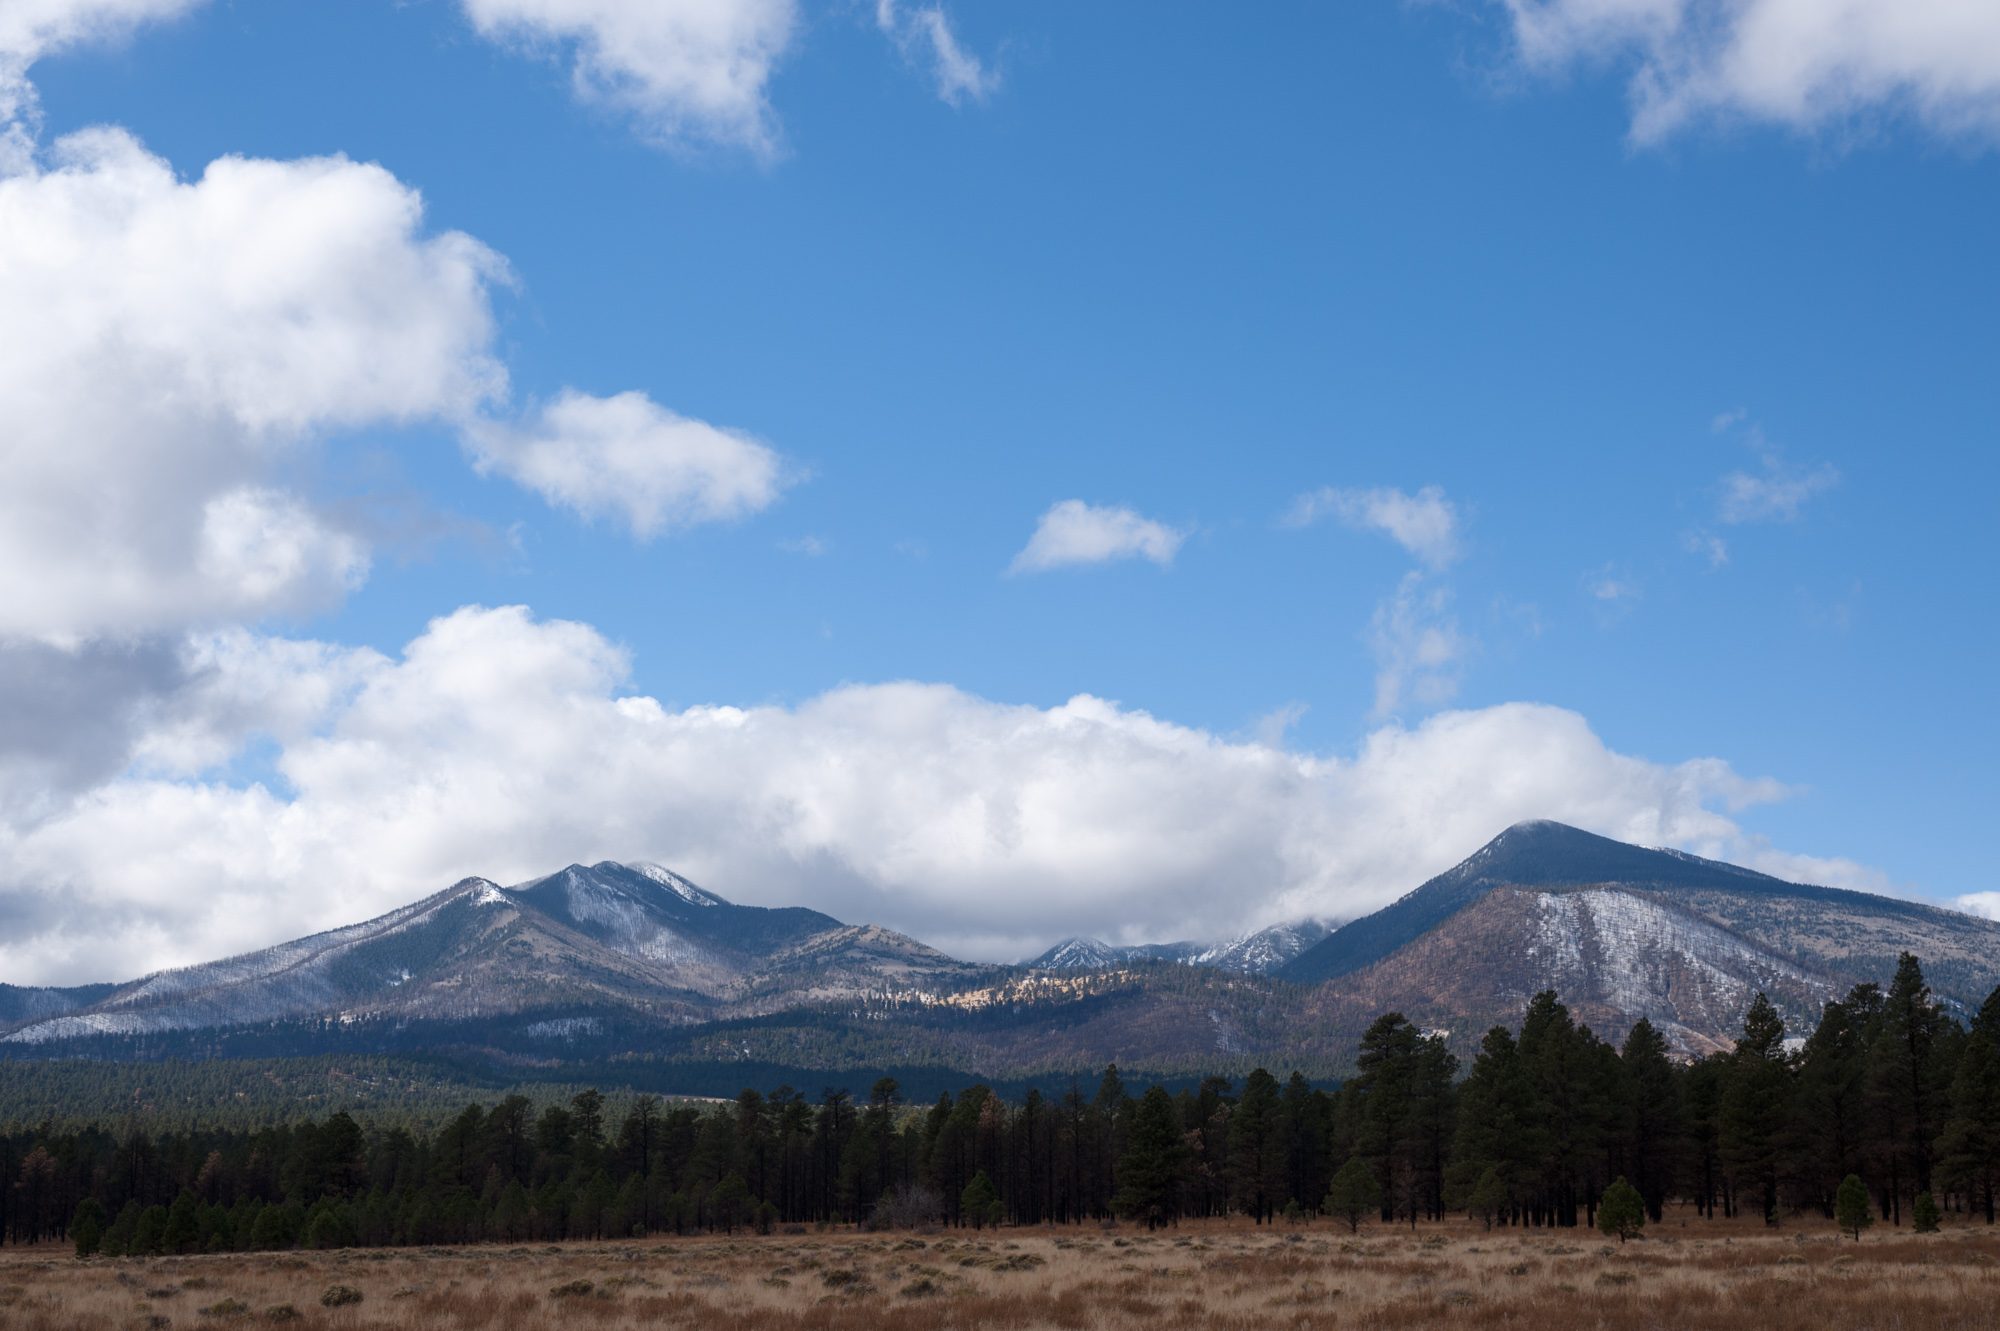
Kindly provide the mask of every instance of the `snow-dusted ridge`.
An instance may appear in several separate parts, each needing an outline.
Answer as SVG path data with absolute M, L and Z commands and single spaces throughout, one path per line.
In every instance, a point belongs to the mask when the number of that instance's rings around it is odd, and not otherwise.
M 624 866 L 654 881 L 690 904 L 702 907 L 714 907 L 730 904 L 722 898 L 699 887 L 680 875 L 651 862 L 638 861 L 628 863 Z
M 1073 937 L 1062 941 L 1022 965 L 1037 970 L 1100 970 L 1147 962 L 1164 962 L 1200 966 L 1246 974 L 1268 974 L 1328 936 L 1338 926 L 1323 920 L 1310 919 L 1283 923 L 1213 943 L 1176 942 L 1114 946 L 1089 937 Z

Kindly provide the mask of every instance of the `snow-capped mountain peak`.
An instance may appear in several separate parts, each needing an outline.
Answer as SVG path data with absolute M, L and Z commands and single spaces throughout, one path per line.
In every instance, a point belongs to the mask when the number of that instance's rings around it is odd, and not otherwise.
M 1097 969 L 1115 965 L 1125 959 L 1125 949 L 1115 949 L 1097 939 L 1078 936 L 1063 940 L 1026 964 L 1032 968 L 1056 970 Z
M 1248 974 L 1263 974 L 1275 970 L 1330 934 L 1336 926 L 1324 921 L 1310 919 L 1284 923 L 1212 944 L 1181 942 L 1127 945 L 1112 945 L 1090 937 L 1066 938 L 1026 964 L 1029 968 L 1049 970 L 1093 970 L 1137 963 L 1162 962 L 1204 966 Z
M 730 904 L 722 898 L 699 887 L 679 874 L 653 863 L 636 861 L 621 866 L 649 879 L 690 904 L 701 907 L 715 907 Z

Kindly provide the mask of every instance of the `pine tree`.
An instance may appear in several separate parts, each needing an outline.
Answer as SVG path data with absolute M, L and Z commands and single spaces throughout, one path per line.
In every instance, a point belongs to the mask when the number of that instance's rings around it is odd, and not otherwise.
M 1459 1091 L 1458 1125 L 1453 1146 L 1452 1182 L 1455 1195 L 1468 1198 L 1485 1174 L 1491 1171 L 1505 1184 L 1530 1177 L 1540 1159 L 1542 1126 L 1535 1117 L 1515 1038 L 1508 1028 L 1495 1026 L 1484 1037 L 1468 1078 Z M 1502 1188 L 1506 1199 L 1495 1218 L 1512 1219 L 1514 1198 L 1509 1189 Z
M 977 1228 L 998 1225 L 1004 1216 L 999 1192 L 990 1177 L 984 1170 L 979 1170 L 963 1190 L 960 1199 L 960 1211 L 963 1221 Z
M 1889 1170 L 1891 1215 L 1900 1223 L 1900 1203 L 1907 1194 L 1931 1190 L 1934 1139 L 1943 1118 L 1944 1085 L 1938 1047 L 1945 1022 L 1914 955 L 1903 952 L 1883 1006 L 1879 1028 L 1870 1049 L 1869 1101 L 1878 1149 Z
M 1330 1098 L 1324 1093 L 1314 1090 L 1302 1074 L 1294 1071 L 1286 1085 L 1283 1098 L 1283 1128 L 1285 1139 L 1286 1195 L 1308 1212 L 1315 1211 L 1318 1199 L 1324 1196 L 1330 1177 L 1327 1155 Z
M 1274 1216 L 1282 1197 L 1286 1159 L 1279 1085 L 1269 1072 L 1259 1067 L 1247 1077 L 1242 1095 L 1228 1121 L 1228 1166 L 1231 1200 L 1259 1226 Z
M 1605 1191 L 1598 1206 L 1598 1228 L 1607 1236 L 1615 1235 L 1622 1244 L 1642 1231 L 1646 1222 L 1646 1211 L 1643 1196 L 1621 1175 Z
M 1743 1030 L 1729 1059 L 1719 1113 L 1720 1152 L 1738 1194 L 1751 1190 L 1761 1198 L 1761 1212 L 1767 1224 L 1777 1223 L 1777 1190 L 1783 1134 L 1789 1118 L 1790 1071 L 1783 1049 L 1784 1024 L 1767 997 L 1759 992 L 1746 1013 Z
M 1868 1191 L 1858 1175 L 1849 1174 L 1838 1187 L 1836 1202 L 1836 1222 L 1843 1232 L 1850 1233 L 1858 1243 L 1863 1231 L 1874 1223 L 1874 1216 Z
M 1380 1189 L 1375 1168 L 1358 1156 L 1349 1158 L 1334 1175 L 1322 1209 L 1349 1224 L 1351 1232 L 1357 1232 L 1362 1219 L 1380 1206 Z
M 1939 1208 L 1932 1194 L 1927 1191 L 1919 1193 L 1915 1199 L 1912 1210 L 1914 1230 L 1918 1233 L 1937 1233 L 1940 1227 L 1941 1216 Z
M 1795 1091 L 1788 1167 L 1810 1197 L 1831 1217 L 1836 1189 L 1846 1175 L 1860 1171 L 1868 1136 L 1866 1097 L 1869 1035 L 1881 1012 L 1882 992 L 1874 983 L 1855 986 L 1845 999 L 1825 1003 L 1819 1023 L 1803 1047 Z
M 1382 1220 L 1395 1220 L 1403 1185 L 1416 1168 L 1417 1134 L 1413 1111 L 1420 1034 L 1403 1014 L 1391 1012 L 1374 1020 L 1363 1035 L 1356 1061 L 1357 1075 L 1345 1088 L 1354 1107 L 1358 1131 L 1357 1153 L 1373 1171 Z
M 1506 1213 L 1508 1202 L 1507 1187 L 1499 1169 L 1491 1166 L 1485 1169 L 1471 1189 L 1467 1198 L 1468 1214 L 1482 1219 L 1486 1228 L 1491 1231 L 1497 1218 Z
M 1643 1016 L 1631 1030 L 1619 1055 L 1623 1077 L 1626 1153 L 1633 1183 L 1644 1200 L 1647 1217 L 1656 1222 L 1662 1218 L 1668 1190 L 1675 1177 L 1684 1131 L 1679 1082 L 1664 1039 Z
M 1989 1225 L 1995 1222 L 1996 1188 L 2000 1188 L 2000 988 L 1996 989 L 1979 1009 L 1960 1055 L 1951 1088 L 1949 1116 L 1939 1146 L 1948 1175 L 1968 1191 Z
M 79 1204 L 72 1218 L 69 1230 L 78 1258 L 86 1258 L 95 1254 L 102 1244 L 105 1218 L 104 1208 L 95 1197 L 86 1196 Z
M 1177 1221 L 1181 1213 L 1180 1198 L 1187 1150 L 1182 1137 L 1178 1112 L 1171 1096 L 1156 1084 L 1142 1097 L 1132 1117 L 1126 1147 L 1116 1166 L 1119 1186 L 1112 1203 L 1117 1214 L 1156 1229 Z
M 199 1198 L 190 1190 L 182 1189 L 168 1212 L 159 1243 L 161 1250 L 168 1253 L 187 1253 L 197 1251 L 200 1245 Z

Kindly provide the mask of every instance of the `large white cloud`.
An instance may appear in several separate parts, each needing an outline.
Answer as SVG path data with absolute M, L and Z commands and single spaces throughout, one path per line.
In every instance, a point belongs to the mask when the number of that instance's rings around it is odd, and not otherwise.
M 616 512 L 639 534 L 744 515 L 774 502 L 785 476 L 776 454 L 747 436 L 673 414 L 638 392 L 598 398 L 567 390 L 523 422 L 510 420 L 506 374 L 494 352 L 493 290 L 508 279 L 502 259 L 465 233 L 427 231 L 419 194 L 380 167 L 336 157 L 287 161 L 223 158 L 189 181 L 123 131 L 103 129 L 68 136 L 0 183 L 0 593 L 0 637 L 65 643 L 159 633 L 326 607 L 366 576 L 370 554 L 363 536 L 282 482 L 291 465 L 317 440 L 360 429 L 429 422 L 461 434 L 477 462 L 581 513 Z
M 492 252 L 461 233 L 425 234 L 419 196 L 381 168 L 334 157 L 284 162 L 223 158 L 188 182 L 121 130 L 94 130 L 64 138 L 28 169 L 0 182 L 0 455 L 0 635 L 70 641 L 311 608 L 339 597 L 368 567 L 364 543 L 273 480 L 302 443 L 332 430 L 470 414 L 504 390 L 505 375 L 489 351 L 493 330 L 487 290 L 503 268 Z
M 40 815 L 0 814 L 0 967 L 10 981 L 98 979 L 218 954 L 376 913 L 471 873 L 517 880 L 573 860 L 655 858 L 746 902 L 812 904 L 847 919 L 884 921 L 946 947 L 997 958 L 1024 954 L 1068 931 L 1129 938 L 1215 935 L 1302 914 L 1352 915 L 1384 904 L 1520 818 L 1552 817 L 1639 842 L 1677 845 L 1819 880 L 1874 885 L 1855 865 L 1782 857 L 1740 827 L 1733 812 L 1785 792 L 1709 758 L 1665 765 L 1612 751 L 1572 711 L 1522 704 L 1439 714 L 1412 728 L 1382 727 L 1351 756 L 1308 755 L 1183 726 L 1086 695 L 1049 708 L 995 703 L 943 685 L 900 683 L 839 688 L 793 707 L 666 706 L 625 690 L 627 655 L 586 625 L 537 621 L 521 608 L 465 609 L 433 622 L 398 658 L 233 633 L 201 639 L 187 668 L 204 683 L 152 718 L 142 751 L 151 771 L 115 777 Z M 275 754 L 272 779 L 248 785 L 186 775 L 259 737 Z
M 1637 62 L 1631 82 L 1634 139 L 1654 142 L 1697 120 L 1718 117 L 1748 119 L 1808 130 L 1878 112 L 1909 114 L 1940 133 L 1988 136 L 2000 131 L 2000 7 L 1989 0 L 1504 0 L 1522 59 L 1532 68 L 1550 72 L 1576 63 Z

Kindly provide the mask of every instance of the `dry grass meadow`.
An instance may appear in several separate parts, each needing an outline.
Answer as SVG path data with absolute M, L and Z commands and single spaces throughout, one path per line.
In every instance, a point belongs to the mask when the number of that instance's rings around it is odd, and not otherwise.
M 687 1327 L 710 1331 L 873 1331 L 1221 1328 L 1601 1328 L 1619 1331 L 1727 1326 L 1765 1331 L 1955 1331 L 2000 1325 L 2000 1236 L 1983 1226 L 1951 1227 L 1936 1235 L 1873 1232 L 1859 1246 L 1816 1224 L 1768 1232 L 1755 1223 L 1679 1223 L 1672 1214 L 1646 1238 L 1620 1247 L 1583 1232 L 1487 1232 L 1462 1224 L 1417 1232 L 1373 1226 L 1354 1237 L 1328 1223 L 1261 1230 L 1239 1222 L 1193 1224 L 1168 1232 L 1012 1230 L 912 1235 L 829 1233 L 581 1244 L 78 1261 L 57 1248 L 0 1250 L 0 1326 L 8 1331 L 289 1326 L 298 1331 L 460 1331 L 463 1327 L 592 1331 Z

